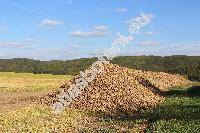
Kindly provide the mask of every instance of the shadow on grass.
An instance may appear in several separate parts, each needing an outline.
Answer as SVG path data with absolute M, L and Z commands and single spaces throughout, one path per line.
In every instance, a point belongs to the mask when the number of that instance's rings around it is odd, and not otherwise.
M 195 86 L 182 90 L 172 90 L 165 92 L 161 92 L 157 87 L 154 91 L 154 93 L 159 94 L 167 98 L 167 102 L 165 102 L 161 105 L 157 107 L 150 109 L 144 109 L 139 112 L 134 116 L 130 116 L 126 111 L 122 112 L 122 114 L 114 117 L 113 116 L 105 115 L 101 119 L 107 120 L 111 119 L 113 121 L 117 121 L 128 122 L 126 121 L 133 122 L 139 120 L 147 120 L 150 126 L 146 129 L 152 129 L 153 132 L 153 127 L 151 124 L 158 122 L 156 121 L 164 120 L 168 121 L 174 119 L 182 121 L 188 122 L 196 120 L 200 122 L 200 103 L 199 105 L 200 99 L 200 86 Z M 148 82 L 146 82 L 142 78 L 141 83 L 149 89 L 152 90 L 156 87 L 154 86 Z
M 147 120 L 152 123 L 153 122 L 155 122 L 159 120 L 169 120 L 174 119 L 187 121 L 194 120 L 200 120 L 200 116 L 199 111 L 200 113 L 200 106 L 198 105 L 184 105 L 179 104 L 175 105 L 163 105 L 152 109 L 144 110 L 143 110 L 136 115 L 132 116 L 127 114 L 128 113 L 117 115 L 119 116 L 114 116 L 102 114 L 98 116 L 99 118 L 104 119 L 111 119 L 115 121 L 134 121 L 143 119 Z
M 172 90 L 161 93 L 165 96 L 178 96 L 193 97 L 200 97 L 200 86 L 193 86 L 185 90 Z
M 138 76 L 137 81 L 145 87 L 150 90 L 155 94 L 159 94 L 158 95 L 166 97 L 167 96 L 178 96 L 193 97 L 199 97 L 200 95 L 200 86 L 193 86 L 185 90 L 177 90 L 163 91 L 161 90 L 157 87 L 152 84 L 147 80 L 142 77 L 139 77 Z
M 159 120 L 169 120 L 174 119 L 187 121 L 196 120 L 200 120 L 200 116 L 199 114 L 200 110 L 200 106 L 198 105 L 183 105 L 177 104 L 179 105 L 173 105 L 163 106 L 165 105 L 156 108 L 152 110 L 147 110 L 141 113 L 140 118 L 143 118 L 149 120 L 151 122 L 155 122 Z
M 199 97 L 200 95 L 200 86 L 193 86 L 185 90 L 177 90 L 163 91 L 161 90 L 157 87 L 152 84 L 147 80 L 142 77 L 137 77 L 137 81 L 145 87 L 150 90 L 155 94 L 166 97 L 171 96 L 178 96 L 193 97 Z

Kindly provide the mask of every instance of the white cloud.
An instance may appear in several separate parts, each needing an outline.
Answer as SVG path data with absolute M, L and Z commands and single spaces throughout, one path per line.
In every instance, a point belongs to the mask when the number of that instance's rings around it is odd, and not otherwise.
M 108 30 L 108 27 L 104 25 L 98 25 L 100 26 L 96 26 L 92 29 L 95 30 Z
M 70 52 L 68 50 L 60 48 L 49 48 L 51 49 L 42 50 L 34 52 L 41 55 L 46 54 L 55 54 L 66 53 Z
M 68 5 L 72 4 L 73 0 L 68 0 L 67 3 Z
M 99 37 L 106 36 L 108 34 L 107 31 L 108 27 L 104 25 L 100 25 L 100 26 L 93 27 L 92 30 L 88 31 L 76 30 L 78 31 L 70 32 L 69 35 L 76 37 Z
M 199 48 L 199 52 L 200 50 L 200 44 L 192 44 L 194 45 L 190 45 L 195 48 Z
M 135 21 L 135 18 L 132 18 L 127 20 L 124 22 L 127 24 L 129 24 Z
M 8 58 L 7 54 L 4 52 L 5 53 L 1 52 L 0 53 L 0 58 Z
M 25 48 L 26 47 L 25 43 L 21 42 L 13 41 L 0 41 L 0 47 L 7 48 Z
M 36 42 L 36 39 L 24 39 L 26 40 L 18 41 L 0 41 L 0 47 L 3 48 L 16 48 L 31 49 L 32 48 L 31 44 L 33 44 L 39 41 L 38 39 Z
M 143 41 L 145 42 L 141 42 L 140 45 L 145 46 L 155 46 L 160 45 L 160 43 L 156 41 Z
M 147 16 L 147 17 L 151 19 L 154 18 L 155 18 L 155 14 L 150 13 L 148 14 L 141 13 L 143 14 Z
M 199 48 L 197 47 L 193 47 L 193 45 L 200 46 L 200 45 L 199 43 L 193 44 L 195 43 L 189 43 L 187 44 L 179 44 L 171 45 L 164 47 L 160 49 L 159 49 L 158 53 L 161 55 L 183 55 L 196 56 L 200 56 L 200 47 Z
M 0 32 L 6 32 L 8 29 L 5 27 L 1 27 L 0 25 Z
M 70 51 L 64 48 L 50 48 L 48 49 L 35 51 L 34 53 L 38 56 L 43 56 L 47 55 L 48 56 L 55 55 L 59 55 L 66 54 L 70 53 Z
M 152 31 L 146 31 L 148 32 L 144 32 L 143 34 L 149 36 L 154 34 L 154 32 Z
M 37 51 L 32 51 L 34 52 L 30 54 L 34 57 L 32 57 L 31 58 L 35 57 L 36 58 L 42 60 L 61 60 L 72 59 L 76 59 L 81 57 L 81 53 L 79 50 L 78 53 L 76 49 L 71 50 L 73 49 L 65 48 L 48 48 L 46 49 L 41 49 Z
M 63 25 L 63 23 L 61 21 L 49 19 L 44 19 L 44 21 L 43 19 L 39 25 L 39 27 L 43 28 L 47 28 L 52 27 Z
M 21 42 L 28 43 L 37 43 L 41 41 L 33 38 L 28 38 L 24 40 Z
M 141 16 L 145 16 L 145 18 L 150 20 L 154 18 L 156 16 L 153 14 L 147 14 L 141 13 Z M 135 17 L 130 19 L 129 19 L 124 22 L 127 24 L 129 24 L 134 22 L 135 20 L 136 22 L 137 17 Z
M 72 36 L 77 37 L 98 37 L 105 36 L 108 34 L 106 32 L 102 31 L 76 31 L 68 33 Z
M 123 13 L 128 11 L 128 9 L 126 8 L 119 8 L 114 10 L 116 11 L 114 12 L 119 13 Z
M 78 48 L 76 49 L 81 48 L 80 46 L 76 45 L 71 45 L 70 48 L 76 48 L 74 49 Z

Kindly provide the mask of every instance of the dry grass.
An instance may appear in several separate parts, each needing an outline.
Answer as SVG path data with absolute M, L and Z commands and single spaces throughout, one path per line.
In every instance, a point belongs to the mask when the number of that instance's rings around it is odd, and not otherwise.
M 89 112 L 85 112 L 78 110 L 68 109 L 58 115 L 53 113 L 48 107 L 44 107 L 37 105 L 31 105 L 31 106 L 19 109 L 19 110 L 1 115 L 0 116 L 0 132 L 10 132 L 8 133 L 15 132 L 13 133 L 23 132 L 27 133 L 28 132 L 34 132 L 32 133 L 38 132 L 45 133 L 47 132 L 52 133 L 56 132 L 63 133 L 72 132 L 70 133 L 77 132 L 84 133 L 95 132 L 100 132 L 98 133 L 107 132 L 120 132 L 124 131 L 129 132 L 139 132 L 143 131 L 146 126 L 146 122 L 145 120 L 123 121 L 119 121 L 107 118 L 97 118 L 93 113 Z
M 176 87 L 171 90 L 178 89 L 179 92 L 175 91 L 172 96 L 172 94 L 167 97 L 165 102 L 160 106 L 152 110 L 147 110 L 141 111 L 141 116 L 136 118 L 132 118 L 128 116 L 115 118 L 111 118 L 108 116 L 104 116 L 90 112 L 71 109 L 66 109 L 62 114 L 58 115 L 54 114 L 50 108 L 39 105 L 34 104 L 33 102 L 38 96 L 42 96 L 44 94 L 48 91 L 52 91 L 54 89 L 51 87 L 58 87 L 68 79 L 71 79 L 71 76 L 42 75 L 27 74 L 13 73 L 0 73 L 0 86 L 8 89 L 0 88 L 0 111 L 6 109 L 2 107 L 8 107 L 9 111 L 0 114 L 0 133 L 16 133 L 20 132 L 24 133 L 31 132 L 33 133 L 38 132 L 44 133 L 48 132 L 51 133 L 60 132 L 58 133 L 75 132 L 85 133 L 94 132 L 100 133 L 107 132 L 144 132 L 144 130 L 152 129 L 156 132 L 200 132 L 199 111 L 199 107 L 200 100 L 199 96 L 193 97 L 189 95 L 181 95 L 182 93 L 186 93 L 188 89 L 187 88 L 195 85 L 199 87 L 200 83 L 194 83 L 184 87 Z M 151 128 L 149 126 L 151 122 Z M 1 92 L 6 92 L 5 94 Z M 192 92 L 188 93 L 191 94 Z
M 3 132 L 52 132 L 56 131 L 63 132 L 68 132 L 71 130 L 73 130 L 77 122 L 84 117 L 84 114 L 78 111 L 69 111 L 71 110 L 66 111 L 61 115 L 57 115 L 51 112 L 52 111 L 48 108 L 43 107 L 35 105 L 33 105 L 28 107 L 20 109 L 20 110 L 5 114 L 0 116 L 0 131 Z
M 44 90 L 50 90 L 59 88 L 61 84 L 65 83 L 66 81 L 67 80 L 72 78 L 72 76 L 66 75 L 58 75 L 40 74 L 22 73 L 4 72 L 0 72 L 0 92 L 6 93 L 9 92 L 32 92 Z
M 44 107 L 40 105 L 36 105 L 35 102 L 40 97 L 44 95 L 48 92 L 58 88 L 62 84 L 66 82 L 66 80 L 71 79 L 71 76 L 44 75 L 37 75 L 25 73 L 8 73 L 0 72 L 0 108 L 0 133 L 9 132 L 7 133 L 28 132 L 75 132 L 104 132 L 131 131 L 137 132 L 139 128 L 139 130 L 143 130 L 146 126 L 146 120 L 138 120 L 131 122 L 129 121 L 125 122 L 121 121 L 117 121 L 107 118 L 100 118 L 95 116 L 94 113 L 89 112 L 85 112 L 78 110 L 66 109 L 61 115 L 57 115 L 48 107 Z

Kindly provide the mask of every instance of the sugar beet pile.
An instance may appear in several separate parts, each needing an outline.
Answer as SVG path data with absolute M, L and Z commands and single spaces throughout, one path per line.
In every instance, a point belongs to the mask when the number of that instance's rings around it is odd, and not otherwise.
M 162 92 L 167 90 L 168 88 L 173 86 L 187 84 L 191 82 L 182 76 L 178 75 L 174 75 L 161 72 L 155 72 L 136 70 L 130 69 L 116 65 L 112 64 L 104 64 L 104 71 L 96 76 L 95 80 L 94 80 L 84 89 L 80 95 L 71 102 L 68 108 L 80 109 L 84 109 L 94 111 L 102 111 L 106 113 L 113 114 L 118 114 L 124 112 L 131 114 L 136 113 L 139 109 L 148 108 L 156 106 L 164 100 L 163 95 L 162 97 Z M 62 85 L 62 89 L 53 93 L 49 94 L 44 100 L 45 104 L 50 105 L 50 106 L 58 100 L 58 96 L 62 90 L 67 91 L 69 87 L 69 85 L 74 83 L 79 76 L 73 78 L 69 83 Z

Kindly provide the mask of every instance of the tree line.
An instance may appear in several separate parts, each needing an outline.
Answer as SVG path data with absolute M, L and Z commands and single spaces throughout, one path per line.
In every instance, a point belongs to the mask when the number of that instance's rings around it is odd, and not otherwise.
M 111 62 L 118 65 L 134 69 L 146 70 L 151 71 L 160 72 L 164 72 L 176 74 L 179 74 L 187 76 L 190 80 L 195 81 L 200 81 L 200 56 L 189 56 L 179 55 L 176 55 L 172 56 L 163 56 L 165 57 L 157 56 L 122 56 L 114 58 Z M 94 61 L 97 61 L 97 58 L 83 58 L 79 59 L 62 61 L 62 60 L 43 61 L 24 58 L 16 58 L 12 59 L 0 59 L 0 71 L 5 72 L 18 72 L 16 73 L 22 72 L 38 74 L 47 74 L 62 75 L 64 74 L 75 75 L 89 67 Z

